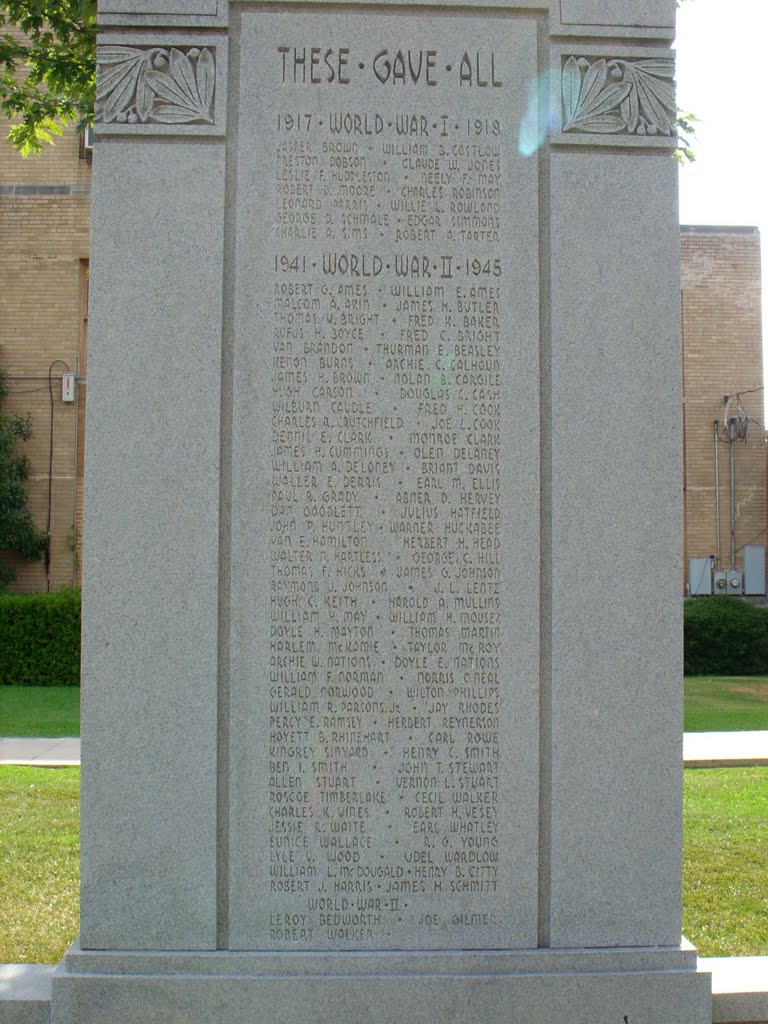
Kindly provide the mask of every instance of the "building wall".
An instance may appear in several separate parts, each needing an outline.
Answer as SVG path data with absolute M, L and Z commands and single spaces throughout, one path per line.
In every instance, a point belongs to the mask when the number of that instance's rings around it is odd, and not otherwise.
M 83 153 L 79 136 L 71 129 L 39 158 L 21 159 L 7 143 L 0 145 L 0 359 L 12 389 L 5 409 L 31 414 L 33 437 L 24 447 L 33 467 L 29 484 L 30 505 L 39 527 L 46 529 L 49 513 L 49 463 L 51 459 L 51 406 L 53 410 L 53 471 L 50 483 L 51 551 L 50 575 L 47 579 L 44 564 L 12 560 L 19 576 L 12 590 L 41 591 L 78 582 L 82 528 L 82 475 L 86 378 L 87 284 L 91 166 Z M 763 426 L 763 381 L 760 315 L 760 237 L 755 228 L 683 227 L 681 231 L 684 402 L 683 419 L 684 471 L 684 553 L 687 558 L 717 556 L 713 422 L 719 420 L 721 568 L 730 568 L 729 489 L 729 445 L 723 431 L 726 417 L 749 418 L 746 440 L 734 444 L 736 567 L 741 569 L 744 544 L 766 544 L 766 447 Z M 67 368 L 78 374 L 77 399 L 73 405 L 61 402 L 61 372 Z M 7 123 L 0 122 L 0 133 L 7 134 Z
M 717 447 L 720 485 L 720 568 L 731 568 L 728 423 L 731 416 L 747 424 L 746 439 L 733 444 L 735 492 L 735 568 L 743 569 L 743 547 L 748 544 L 766 545 L 766 444 L 765 440 L 760 286 L 760 238 L 757 228 L 685 227 L 681 228 L 681 263 L 684 397 L 684 497 L 686 574 L 688 558 L 717 556 L 714 420 L 719 420 Z
M 16 556 L 7 559 L 17 571 L 16 591 L 44 591 L 79 582 L 79 554 L 82 525 L 82 473 L 77 471 L 78 458 L 82 463 L 84 430 L 86 293 L 89 246 L 90 162 L 82 152 L 81 139 L 72 128 L 39 158 L 22 159 L 6 141 L 0 141 L 0 363 L 6 374 L 11 393 L 4 401 L 4 411 L 31 415 L 33 437 L 21 447 L 32 465 L 28 487 L 30 507 L 39 527 L 46 530 L 50 514 L 51 532 L 49 577 L 43 561 L 28 563 Z M 79 375 L 75 403 L 63 403 L 61 397 L 61 375 L 66 369 Z M 0 139 L 6 137 L 9 125 L 0 118 Z

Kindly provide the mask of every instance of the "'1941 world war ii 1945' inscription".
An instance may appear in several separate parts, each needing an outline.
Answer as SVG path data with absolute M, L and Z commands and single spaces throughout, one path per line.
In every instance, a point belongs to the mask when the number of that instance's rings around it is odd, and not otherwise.
M 535 944 L 537 549 L 538 486 L 536 161 L 519 156 L 516 143 L 536 70 L 530 59 L 534 22 L 453 18 L 412 19 L 408 40 L 394 39 L 383 15 L 339 16 L 335 40 L 311 18 L 266 13 L 244 17 L 237 181 L 239 205 L 252 211 L 238 226 L 238 320 L 236 324 L 233 586 L 244 653 L 233 675 L 233 707 L 243 713 L 234 731 L 229 924 L 234 947 L 276 949 L 495 948 Z

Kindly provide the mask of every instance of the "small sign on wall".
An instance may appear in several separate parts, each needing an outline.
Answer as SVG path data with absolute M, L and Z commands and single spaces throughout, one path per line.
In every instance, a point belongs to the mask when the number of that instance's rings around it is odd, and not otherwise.
M 67 402 L 73 402 L 75 395 L 75 375 L 72 373 L 66 373 L 62 375 L 62 401 Z

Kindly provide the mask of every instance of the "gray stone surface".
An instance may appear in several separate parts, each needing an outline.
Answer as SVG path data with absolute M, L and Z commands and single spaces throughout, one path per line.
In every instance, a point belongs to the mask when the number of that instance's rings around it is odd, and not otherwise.
M 670 945 L 680 936 L 680 911 L 682 692 L 680 578 L 679 370 L 677 236 L 673 160 L 639 159 L 629 153 L 554 151 L 551 163 L 551 365 L 552 369 L 551 468 L 551 648 L 552 654 L 549 815 L 550 825 L 551 945 Z
M 602 148 L 616 149 L 618 143 L 624 152 L 640 148 L 646 152 L 657 149 L 666 154 L 674 135 L 673 124 L 676 112 L 672 82 L 674 71 L 674 56 L 667 46 L 662 45 L 667 30 L 659 30 L 655 45 L 645 47 L 641 52 L 631 43 L 632 33 L 650 34 L 650 29 L 614 29 L 615 38 L 606 37 L 599 42 L 579 38 L 580 33 L 591 34 L 588 26 L 562 26 L 562 35 L 549 51 L 553 80 L 558 81 L 565 99 L 551 116 L 554 122 L 551 143 L 559 147 L 571 145 L 583 147 L 587 139 L 590 149 L 598 151 Z M 637 71 L 651 75 L 651 93 L 645 94 L 636 85 Z M 594 105 L 610 107 L 602 118 L 592 121 Z M 579 74 L 580 86 L 577 99 L 574 88 L 573 73 Z M 612 101 L 625 95 L 629 86 L 629 105 Z M 591 95 L 586 75 L 595 89 Z M 638 116 L 634 120 L 631 110 L 636 110 Z
M 768 960 L 764 957 L 736 957 L 732 958 L 699 958 L 698 971 L 712 974 L 712 1021 L 716 1024 L 765 1024 L 768 1019 Z M 100 974 L 155 975 L 165 973 L 212 973 L 219 977 L 257 973 L 254 956 L 233 954 L 134 954 L 123 956 L 104 953 L 80 956 L 75 945 L 67 960 L 69 971 Z M 47 1024 L 50 1019 L 51 975 L 54 965 L 24 965 L 0 964 L 0 1020 L 5 1024 Z M 513 974 L 513 959 L 504 954 L 434 954 L 420 957 L 422 971 L 438 974 L 452 971 L 460 964 L 462 974 Z M 615 950 L 601 955 L 609 958 L 613 970 L 690 969 L 695 951 L 671 954 L 663 950 Z M 528 952 L 515 954 L 518 973 L 531 974 L 547 968 L 569 973 L 583 966 L 583 954 L 577 951 Z M 276 965 L 281 972 L 322 974 L 337 966 L 335 954 L 318 954 L 313 957 L 280 956 L 275 954 L 263 958 L 263 973 L 271 972 Z M 400 956 L 393 954 L 378 960 L 379 973 L 413 973 L 416 959 L 412 954 Z M 373 956 L 345 958 L 346 975 L 371 973 Z
M 168 0 L 164 3 L 153 0 L 102 0 L 99 11 L 108 14 L 147 14 L 165 16 L 191 15 L 206 16 L 215 15 L 219 6 L 217 0 Z
M 50 1018 L 51 984 L 53 965 L 25 964 L 0 964 L 0 1024 L 49 1024 Z
M 254 976 L 274 975 L 284 977 L 305 974 L 320 977 L 341 973 L 352 976 L 399 976 L 423 974 L 441 976 L 453 974 L 494 976 L 499 975 L 532 975 L 576 973 L 587 968 L 602 973 L 691 971 L 697 968 L 696 951 L 684 940 L 679 948 L 623 948 L 596 950 L 533 949 L 510 951 L 420 951 L 418 957 L 408 951 L 349 953 L 342 955 L 338 951 L 306 952 L 232 952 L 94 951 L 82 949 L 77 940 L 68 951 L 64 971 L 57 971 L 57 977 L 120 974 L 172 977 L 193 974 L 205 976 Z
M 538 569 L 538 236 L 536 163 L 516 153 L 516 135 L 501 128 L 525 117 L 526 83 L 536 76 L 536 23 L 530 18 L 499 24 L 476 17 L 408 18 L 409 38 L 424 54 L 418 106 L 390 99 L 399 83 L 383 82 L 401 36 L 377 15 L 345 16 L 344 35 L 355 104 L 321 107 L 289 131 L 274 112 L 307 104 L 304 64 L 273 64 L 281 43 L 323 36 L 323 15 L 305 17 L 300 37 L 289 14 L 243 15 L 239 87 L 232 528 L 230 942 L 233 948 L 526 948 L 536 943 L 538 771 L 538 589 L 513 580 L 535 581 Z M 459 196 L 482 193 L 487 214 L 477 240 L 464 241 Z M 474 90 L 459 78 L 462 52 L 467 74 L 490 84 Z M 297 242 L 284 233 L 294 223 L 307 236 Z M 364 109 L 370 136 L 353 130 Z M 522 409 L 527 441 L 515 447 Z M 498 178 L 514 184 L 514 196 L 503 196 Z
M 474 1018 L 496 1024 L 519 1018 L 530 1024 L 609 1024 L 624 1017 L 641 1021 L 694 1021 L 709 1024 L 709 992 L 694 973 L 681 977 L 672 974 L 661 977 L 650 975 L 601 976 L 572 975 L 486 979 L 455 976 L 442 977 L 353 979 L 343 977 L 317 979 L 309 976 L 282 981 L 272 979 L 262 982 L 239 978 L 238 984 L 196 977 L 166 981 L 144 977 L 91 979 L 80 988 L 66 990 L 61 1007 L 81 1024 L 96 1024 L 115 1017 L 125 1024 L 200 1024 L 216 1018 L 231 1024 L 246 1024 L 264 1018 L 298 1024 L 307 1020 L 307 1007 L 311 1005 L 311 1019 L 319 1024 L 333 1024 L 340 1019 L 363 1019 L 374 1024 L 385 1024 L 407 1016 L 424 1021 L 439 1020 L 451 1024 L 462 1024 Z M 75 992 L 81 998 L 69 1001 Z
M 145 142 L 96 146 L 94 156 L 92 298 L 90 313 L 87 505 L 89 518 L 84 557 L 82 728 L 82 942 L 96 948 L 216 948 L 216 741 L 221 275 L 223 219 L 223 151 L 219 145 Z
M 701 1024 L 709 1021 L 709 982 L 680 943 L 680 720 L 678 496 L 678 257 L 667 50 L 671 5 L 627 5 L 605 4 L 513 4 L 511 18 L 482 7 L 251 7 L 111 9 L 102 53 L 127 71 L 102 102 L 95 163 L 84 639 L 82 949 L 73 949 L 54 976 L 53 1024 L 282 1021 L 286 1024 L 406 1020 Z M 637 85 L 640 72 L 653 79 L 654 103 Z M 564 30 L 559 15 L 586 19 Z
M 218 137 L 226 133 L 226 91 L 228 56 L 228 39 L 222 33 L 198 29 L 194 31 L 168 30 L 150 35 L 136 31 L 112 32 L 107 39 L 100 37 L 96 60 L 100 67 L 111 69 L 113 88 L 98 100 L 95 108 L 94 129 L 95 137 L 129 135 Z M 215 25 L 219 19 L 212 17 L 208 19 L 190 15 L 189 20 L 194 24 Z M 202 2 L 201 7 L 210 6 L 214 12 L 218 4 Z M 180 0 L 179 7 L 198 5 Z M 151 85 L 153 81 L 161 91 L 153 91 Z M 167 15 L 170 25 L 177 16 Z M 132 76 L 126 87 L 126 75 Z
M 203 954 L 193 960 L 189 954 L 155 954 L 150 962 L 140 955 L 133 971 L 129 966 L 132 954 L 106 961 L 116 973 L 99 971 L 100 954 L 92 954 L 89 973 L 80 975 L 81 957 L 74 956 L 69 977 L 58 968 L 54 977 L 54 1000 L 60 1014 L 54 1021 L 96 1024 L 111 1015 L 123 1023 L 203 1024 L 214 1019 L 239 1024 L 265 1019 L 301 1024 L 309 1020 L 327 1024 L 348 1018 L 382 1024 L 401 1019 L 436 1020 L 459 1024 L 478 1019 L 496 1024 L 518 1019 L 530 1024 L 610 1024 L 627 1016 L 629 1021 L 711 1023 L 708 976 L 697 974 L 679 952 L 657 950 L 653 954 L 603 950 L 543 953 L 351 954 Z
M 560 4 L 562 21 L 566 23 L 602 26 L 615 26 L 662 27 L 673 28 L 675 23 L 675 0 L 647 0 L 643 3 L 638 3 L 633 0 L 613 0 L 609 4 L 602 0 L 559 0 Z
M 698 958 L 698 972 L 712 975 L 712 1024 L 766 1024 L 768 1020 L 768 959 L 764 957 L 735 957 L 731 958 Z M 156 975 L 164 973 L 214 974 L 218 977 L 258 973 L 253 955 L 231 954 L 133 954 L 126 956 L 103 953 L 80 956 L 75 945 L 66 960 L 70 971 L 97 974 Z M 421 970 L 436 974 L 453 972 L 460 965 L 462 974 L 511 974 L 516 963 L 518 973 L 531 974 L 547 969 L 567 973 L 583 968 L 583 952 L 529 951 L 512 957 L 504 954 L 437 954 L 419 957 Z M 50 1018 L 50 1002 L 52 965 L 0 965 L 0 1020 L 5 1024 L 46 1024 Z M 630 970 L 690 969 L 696 951 L 682 951 L 671 955 L 668 950 L 635 950 L 592 953 L 591 969 L 595 967 L 595 955 L 609 958 L 613 971 Z M 262 973 L 272 972 L 276 967 L 282 973 L 309 973 L 322 975 L 337 967 L 337 954 L 323 954 L 307 957 L 274 954 L 262 959 Z M 350 975 L 370 973 L 375 965 L 381 973 L 406 973 L 414 971 L 416 958 L 411 954 L 403 955 L 391 954 L 372 965 L 373 956 L 346 957 L 345 974 Z

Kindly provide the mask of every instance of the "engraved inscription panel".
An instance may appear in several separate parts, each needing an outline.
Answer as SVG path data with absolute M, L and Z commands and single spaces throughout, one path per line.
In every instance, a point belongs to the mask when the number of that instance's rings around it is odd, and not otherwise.
M 519 156 L 516 141 L 536 75 L 536 25 L 532 19 L 367 14 L 317 15 L 266 12 L 242 15 L 237 127 L 232 516 L 231 775 L 229 936 L 232 949 L 524 948 L 536 944 L 538 767 L 538 190 L 536 158 Z

